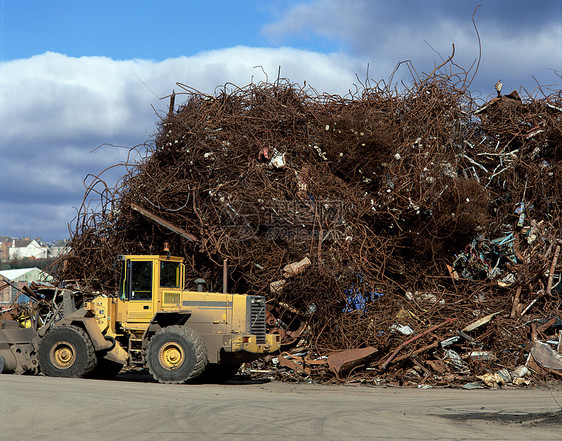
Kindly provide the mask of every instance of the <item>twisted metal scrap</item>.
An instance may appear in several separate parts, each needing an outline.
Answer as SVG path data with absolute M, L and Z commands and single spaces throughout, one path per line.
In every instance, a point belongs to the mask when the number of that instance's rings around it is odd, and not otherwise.
M 545 283 L 545 270 L 550 266 L 552 245 L 560 240 L 562 181 L 561 143 L 562 134 L 560 90 L 542 99 L 528 97 L 524 100 L 503 97 L 478 110 L 461 75 L 436 72 L 400 92 L 379 82 L 347 97 L 317 93 L 285 80 L 238 87 L 228 84 L 210 96 L 184 86 L 185 104 L 162 119 L 154 140 L 133 149 L 144 159 L 125 164 L 125 174 L 114 190 L 107 187 L 99 175 L 88 184 L 85 199 L 76 219 L 68 254 L 58 262 L 59 279 L 84 279 L 93 288 L 112 292 L 116 287 L 115 255 L 123 253 L 156 254 L 167 240 L 173 253 L 187 257 L 187 280 L 203 275 L 217 291 L 223 259 L 228 259 L 231 291 L 267 295 L 271 304 L 292 304 L 309 323 L 307 346 L 320 355 L 331 350 L 375 345 L 382 360 L 407 338 L 389 330 L 394 323 L 409 324 L 417 334 L 448 319 L 455 319 L 455 327 L 428 333 L 406 348 L 415 356 L 390 365 L 383 375 L 402 379 L 409 368 L 440 355 L 436 342 L 453 335 L 466 324 L 493 311 L 511 311 L 515 290 L 521 289 L 521 302 L 530 302 Z M 521 236 L 514 242 L 522 259 L 508 268 L 517 278 L 511 286 L 503 289 L 491 280 L 471 281 L 451 279 L 445 267 L 478 235 L 497 237 L 518 220 L 515 210 L 522 201 L 540 234 L 534 245 Z M 479 341 L 497 354 L 496 367 L 521 364 L 528 335 L 520 317 L 503 317 L 479 336 Z M 189 241 L 139 215 L 130 205 L 135 204 L 201 239 L 197 242 Z M 270 293 L 270 284 L 283 279 L 283 266 L 308 256 L 313 264 L 302 273 L 286 279 L 280 290 Z M 529 318 L 539 319 L 559 312 L 560 298 L 556 293 L 541 297 Z M 448 382 L 446 374 L 431 374 L 425 364 L 425 381 Z M 364 299 L 358 308 L 350 308 L 351 298 Z M 472 366 L 473 373 L 482 371 L 482 366 Z

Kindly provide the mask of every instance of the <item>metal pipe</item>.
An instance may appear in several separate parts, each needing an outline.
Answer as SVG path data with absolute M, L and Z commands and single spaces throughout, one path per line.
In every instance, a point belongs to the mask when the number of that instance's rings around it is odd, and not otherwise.
M 228 277 L 228 271 L 227 260 L 229 259 L 224 259 L 223 262 L 223 292 L 225 295 L 228 291 L 227 289 Z

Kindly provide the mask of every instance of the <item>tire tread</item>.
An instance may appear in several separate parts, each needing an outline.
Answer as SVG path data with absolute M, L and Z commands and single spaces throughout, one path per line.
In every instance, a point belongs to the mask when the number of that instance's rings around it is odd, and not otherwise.
M 161 383 L 174 384 L 183 383 L 201 376 L 205 370 L 208 362 L 206 347 L 200 335 L 194 330 L 185 326 L 173 325 L 161 329 L 154 334 L 148 343 L 146 354 L 148 370 L 154 379 Z M 193 350 L 191 355 L 188 346 L 186 349 L 186 357 L 194 356 L 194 366 L 191 372 L 184 378 L 168 378 L 160 372 L 161 368 L 158 363 L 158 358 L 157 353 L 162 342 L 161 341 L 167 335 L 181 337 L 188 345 L 192 345 Z
M 93 344 L 87 333 L 80 327 L 72 325 L 55 327 L 46 334 L 41 343 L 39 350 L 39 359 L 42 371 L 47 375 L 65 377 L 84 377 L 94 369 L 97 363 L 97 359 Z M 50 349 L 56 341 L 62 341 L 61 337 L 49 344 L 53 335 L 64 333 L 69 331 L 78 336 L 85 345 L 86 349 L 85 353 L 86 359 L 86 363 L 83 369 L 79 370 L 77 366 L 73 366 L 66 370 L 61 370 L 57 368 L 50 363 Z M 76 354 L 77 362 L 81 354 Z M 80 349 L 76 347 L 77 352 Z M 76 342 L 72 343 L 76 346 Z M 47 346 L 42 346 L 45 345 L 50 344 Z

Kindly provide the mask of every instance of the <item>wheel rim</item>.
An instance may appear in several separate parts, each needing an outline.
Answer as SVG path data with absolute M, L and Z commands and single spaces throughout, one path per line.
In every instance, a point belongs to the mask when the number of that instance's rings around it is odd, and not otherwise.
M 67 369 L 73 366 L 73 365 L 76 360 L 76 350 L 74 346 L 70 343 L 65 341 L 61 341 L 56 343 L 51 349 L 50 354 L 50 359 L 52 364 L 59 369 Z
M 161 365 L 165 368 L 169 370 L 174 370 L 179 368 L 183 363 L 185 359 L 185 355 L 182 347 L 176 343 L 172 342 L 168 342 L 162 346 L 159 352 L 159 360 Z

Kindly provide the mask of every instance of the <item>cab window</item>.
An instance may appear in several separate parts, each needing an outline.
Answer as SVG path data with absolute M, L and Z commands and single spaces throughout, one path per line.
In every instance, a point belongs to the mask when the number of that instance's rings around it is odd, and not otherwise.
M 160 263 L 160 286 L 167 288 L 180 288 L 180 262 L 162 261 Z
M 153 266 L 151 261 L 129 261 L 128 275 L 129 277 L 129 300 L 152 300 L 152 270 Z

